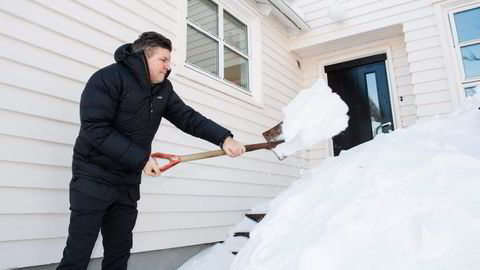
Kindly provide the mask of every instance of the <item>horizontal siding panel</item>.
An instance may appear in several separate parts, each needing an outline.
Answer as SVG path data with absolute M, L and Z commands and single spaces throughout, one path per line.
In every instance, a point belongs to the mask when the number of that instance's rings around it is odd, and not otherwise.
M 72 150 L 71 145 L 67 145 L 58 143 L 39 141 L 22 138 L 3 135 L 0 135 L 0 154 L 0 161 L 23 162 L 32 163 L 40 165 L 69 167 L 71 163 Z
M 444 67 L 425 71 L 420 71 L 413 73 L 412 74 L 412 82 L 413 84 L 427 82 L 434 81 L 446 78 L 447 76 Z
M 248 208 L 266 201 L 273 197 L 248 197 L 210 196 L 154 194 L 142 194 L 142 198 L 139 202 L 138 206 L 139 212 L 205 212 L 228 211 L 241 211 L 248 210 Z M 0 214 L 55 214 L 68 213 L 68 190 L 36 189 L 1 187 L 0 191 L 2 195 L 0 199 Z M 16 200 L 21 197 L 30 199 L 22 200 Z M 14 204 L 8 202 L 18 201 Z
M 286 74 L 290 74 L 292 80 L 298 84 L 302 84 L 302 75 L 301 71 L 297 68 L 297 58 L 282 45 L 287 43 L 288 39 L 285 38 L 278 35 L 274 35 L 272 32 L 268 31 L 264 28 L 264 31 L 262 31 L 262 42 L 263 46 L 262 50 L 265 54 L 269 56 L 277 62 L 282 63 L 281 68 L 284 69 Z
M 424 28 L 432 26 L 436 26 L 437 22 L 435 17 L 433 16 L 429 16 L 427 17 L 421 18 L 403 23 L 403 31 L 406 32 L 412 31 L 412 30 Z
M 400 107 L 400 112 L 402 116 L 413 115 L 417 114 L 416 113 L 416 106 L 414 105 L 406 105 L 408 106 L 404 106 Z
M 73 59 L 89 66 L 100 67 L 110 62 L 112 58 L 111 53 L 102 48 L 95 47 L 95 44 L 89 44 L 78 42 L 78 36 L 73 36 L 71 32 L 65 36 L 64 33 L 57 33 L 38 25 L 37 22 L 28 23 L 24 20 L 29 18 L 24 18 L 20 19 L 6 13 L 2 12 L 0 18 L 0 22 L 4 27 L 0 28 L 0 33 L 5 37 L 9 37 L 16 40 L 42 49 L 48 51 Z M 98 47 L 108 41 L 99 42 L 103 39 L 94 32 L 87 33 L 92 37 L 97 37 Z M 20 4 L 22 1 L 18 1 Z
M 428 27 L 414 30 L 405 32 L 404 34 L 405 36 L 405 40 L 407 43 L 412 41 L 425 39 L 426 38 L 438 36 L 438 28 L 435 26 L 430 26 L 432 27 Z
M 116 22 L 121 24 L 125 28 L 141 33 L 148 30 L 163 33 L 166 37 L 174 39 L 176 35 L 174 31 L 178 28 L 175 23 L 174 25 L 171 21 L 162 19 L 162 25 L 159 25 L 149 19 L 138 14 L 133 13 L 127 9 L 122 5 L 117 4 L 113 2 L 107 1 L 83 0 L 81 4 L 91 9 Z M 173 9 L 169 11 L 175 12 Z
M 383 1 L 373 1 L 367 4 L 364 0 L 358 2 L 354 8 L 348 9 L 348 4 L 345 8 L 348 10 L 347 17 L 343 20 L 350 25 L 358 25 L 378 21 L 387 17 L 391 17 L 417 9 L 425 7 L 425 3 L 409 0 Z M 325 16 L 325 17 L 316 18 L 311 20 L 307 20 L 307 22 L 312 28 L 327 31 L 335 26 L 329 17 Z M 326 15 L 326 10 L 324 10 L 324 14 Z M 352 3 L 353 1 L 348 3 Z
M 443 69 L 444 67 L 444 62 L 442 58 L 431 58 L 433 59 L 429 59 L 422 61 L 415 62 L 410 64 L 410 70 L 412 73 L 415 72 L 425 71 L 435 69 Z
M 139 32 L 125 27 L 122 22 L 117 22 L 83 5 L 81 1 L 69 0 L 62 1 L 52 0 L 32 0 L 37 4 L 63 15 L 68 20 L 73 20 L 93 30 L 86 35 L 81 35 L 77 36 L 80 42 L 84 42 L 95 46 L 107 46 L 103 49 L 110 53 L 120 44 L 130 42 L 139 34 Z M 64 32 L 61 28 L 54 28 L 68 36 L 72 34 L 68 31 Z M 102 44 L 98 44 L 95 40 L 102 41 Z
M 404 86 L 398 87 L 397 90 L 397 95 L 400 96 L 410 95 L 413 94 L 413 86 L 411 85 L 406 85 Z
M 72 123 L 79 122 L 78 108 L 78 104 L 53 97 L 35 93 L 0 83 L 1 90 L 0 93 L 0 108 L 6 110 L 27 114 L 34 115 L 38 117 L 46 118 L 54 120 L 63 121 Z
M 404 86 L 409 85 L 411 84 L 411 80 L 412 80 L 410 75 L 406 76 L 402 76 L 396 77 L 396 81 L 397 87 L 401 87 Z
M 425 105 L 431 103 L 437 103 L 449 101 L 451 100 L 451 96 L 449 91 L 438 91 L 436 92 L 421 94 L 416 95 L 415 105 Z
M 441 48 L 442 47 L 436 46 L 438 47 L 433 47 L 409 52 L 408 57 L 408 62 L 410 63 L 414 62 L 428 59 L 441 57 L 443 56 L 443 52 Z M 407 46 L 408 48 L 408 43 Z
M 40 70 L 30 66 L 26 66 L 23 64 L 0 58 L 0 66 L 4 67 L 0 73 L 0 82 L 21 88 L 27 89 L 33 92 L 36 92 L 76 102 L 79 102 L 81 93 L 84 87 L 84 83 L 63 77 L 57 75 L 44 70 Z M 27 80 L 24 78 L 30 78 Z
M 67 236 L 70 214 L 65 212 L 64 214 L 38 214 L 20 215 L 16 214 L 0 216 L 0 243 L 4 242 L 54 238 L 66 238 Z M 232 212 L 208 212 L 166 213 L 140 213 L 135 224 L 134 233 L 140 233 L 166 231 L 180 229 L 190 229 L 221 226 L 231 226 L 240 220 L 244 211 Z
M 392 49 L 392 56 L 393 58 L 397 58 L 407 56 L 407 52 L 405 51 L 405 47 L 399 47 L 401 48 Z
M 439 91 L 443 90 L 447 90 L 449 89 L 448 85 L 448 81 L 445 79 L 440 79 L 442 80 L 430 81 L 422 83 L 418 83 L 413 86 L 413 93 L 416 94 L 426 93 Z
M 0 35 L 0 41 L 2 44 L 2 49 L 0 52 L 0 57 L 37 68 L 60 76 L 82 82 L 86 82 L 91 75 L 96 71 L 96 68 L 80 63 L 69 58 L 63 57 L 51 52 L 23 43 L 4 36 Z
M 310 22 L 308 22 L 314 29 L 300 36 L 294 40 L 291 46 L 292 50 L 296 50 L 323 42 L 370 31 L 377 29 L 394 25 L 406 21 L 433 15 L 433 9 L 429 6 L 429 3 L 421 1 L 413 1 L 412 4 L 400 6 L 397 8 L 392 8 L 379 12 L 372 16 L 370 13 L 368 16 L 357 17 L 349 19 L 345 19 L 342 25 L 337 24 L 315 25 Z M 349 27 L 341 27 L 345 25 Z
M 445 102 L 435 103 L 431 104 L 421 105 L 417 106 L 417 114 L 419 117 L 430 116 L 439 114 L 443 114 L 452 112 L 452 105 L 451 101 L 447 101 Z
M 440 38 L 437 36 L 433 36 L 435 37 L 426 38 L 418 40 L 408 42 L 406 46 L 406 51 L 410 53 L 411 52 L 422 50 L 434 47 L 438 47 L 441 43 L 440 42 Z
M 415 98 L 417 98 L 413 95 L 404 95 L 406 96 L 402 96 L 402 97 L 403 98 L 399 99 L 399 102 L 400 106 L 412 105 L 415 104 Z
M 403 66 L 395 68 L 394 69 L 394 73 L 396 77 L 406 76 L 410 75 L 410 72 L 408 64 L 407 66 Z
M 120 44 L 110 37 L 103 35 L 79 22 L 69 19 L 52 10 L 47 6 L 43 6 L 29 1 L 20 0 L 6 2 L 1 7 L 2 10 L 20 18 L 24 21 L 23 25 L 20 29 L 28 30 L 28 32 L 35 32 L 30 30 L 37 29 L 39 27 L 25 24 L 25 21 L 39 26 L 45 29 L 40 29 L 41 33 L 48 29 L 52 32 L 55 32 L 69 38 L 98 49 L 108 54 L 111 50 L 116 48 Z M 6 18 L 13 23 L 22 23 L 6 16 Z M 53 40 L 63 41 L 64 39 L 60 38 L 56 38 Z M 84 17 L 83 20 L 85 20 L 89 17 Z
M 407 66 L 408 64 L 408 58 L 405 54 L 405 56 L 399 57 L 393 59 L 393 66 L 396 67 L 400 67 Z

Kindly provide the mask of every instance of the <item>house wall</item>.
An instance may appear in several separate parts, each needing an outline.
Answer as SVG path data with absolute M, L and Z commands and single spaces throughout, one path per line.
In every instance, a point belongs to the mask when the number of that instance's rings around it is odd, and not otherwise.
M 337 1 L 346 9 L 346 18 L 341 22 L 336 22 L 328 17 L 328 8 L 332 1 L 328 0 L 315 1 L 311 0 L 298 0 L 297 4 L 305 14 L 305 19 L 312 29 L 308 32 L 290 36 L 291 44 L 290 48 L 301 56 L 306 63 L 305 68 L 306 77 L 311 79 L 319 76 L 318 66 L 323 64 L 324 59 L 336 54 L 348 54 L 354 59 L 366 56 L 361 49 L 372 44 L 377 44 L 382 42 L 388 34 L 385 30 L 397 26 L 401 29 L 396 37 L 389 36 L 386 43 L 390 48 L 391 52 L 390 59 L 386 60 L 393 65 L 387 67 L 390 78 L 390 87 L 393 94 L 392 103 L 395 118 L 400 119 L 397 124 L 397 128 L 411 125 L 419 119 L 432 117 L 439 114 L 450 113 L 459 102 L 463 93 L 451 85 L 452 77 L 447 71 L 446 56 L 442 48 L 444 42 L 441 37 L 440 32 L 449 30 L 440 25 L 432 2 L 442 2 L 426 0 L 343 0 Z M 308 157 L 316 164 L 326 156 L 317 153 Z M 330 147 L 331 142 L 326 142 L 324 148 Z M 340 58 L 337 63 L 345 60 Z M 337 44 L 336 48 L 330 44 Z M 329 154 L 328 150 L 322 153 Z
M 19 0 L 3 2 L 0 6 L 0 72 L 0 243 L 0 269 L 54 263 L 59 261 L 66 239 L 69 214 L 68 206 L 68 186 L 71 175 L 70 168 L 73 144 L 79 129 L 78 103 L 80 95 L 87 80 L 92 73 L 113 61 L 113 52 L 121 44 L 133 41 L 141 32 L 152 30 L 162 33 L 171 38 L 175 47 L 185 41 L 185 34 L 176 30 L 185 24 L 183 15 L 185 5 L 180 1 L 167 0 L 161 1 L 146 0 L 128 1 Z M 256 151 L 235 159 L 217 158 L 181 164 L 158 178 L 143 177 L 141 186 L 142 198 L 139 203 L 139 215 L 134 232 L 134 252 L 139 252 L 208 243 L 223 240 L 230 229 L 250 207 L 272 198 L 299 178 L 301 169 L 307 167 L 307 160 L 300 154 L 280 162 L 269 151 Z M 287 34 L 275 20 L 267 19 L 260 22 L 262 39 L 260 50 L 263 55 L 261 66 L 263 81 L 259 88 L 262 102 L 255 104 L 220 91 L 206 80 L 201 82 L 176 73 L 171 77 L 174 87 L 185 102 L 203 114 L 230 129 L 238 140 L 247 143 L 263 142 L 262 132 L 282 120 L 280 108 L 287 104 L 303 86 L 303 76 L 296 63 L 297 56 L 286 48 L 288 41 Z M 213 145 L 180 132 L 167 121 L 163 121 L 151 147 L 156 151 L 179 154 L 193 153 L 218 148 Z M 100 257 L 103 252 L 98 240 L 92 257 Z M 177 62 L 175 69 L 183 65 Z

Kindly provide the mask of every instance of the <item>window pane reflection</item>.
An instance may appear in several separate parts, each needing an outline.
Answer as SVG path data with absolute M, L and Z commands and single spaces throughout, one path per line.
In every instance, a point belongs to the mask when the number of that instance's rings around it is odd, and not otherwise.
M 464 68 L 465 72 L 465 76 L 468 78 L 471 77 L 480 76 L 480 44 L 474 44 L 476 45 L 465 46 L 461 48 L 461 51 Z
M 187 26 L 187 62 L 195 65 L 213 74 L 218 75 L 218 43 L 214 40 L 206 35 L 202 33 L 190 26 Z
M 248 53 L 247 40 L 247 27 L 241 22 L 235 18 L 227 12 L 224 12 L 224 39 L 225 41 L 239 50 L 247 54 Z
M 238 85 L 243 88 L 247 90 L 249 89 L 248 80 L 248 61 L 237 53 L 226 47 L 224 49 L 224 78 L 229 81 Z
M 480 7 L 457 13 L 454 15 L 457 32 L 459 42 L 462 42 L 480 38 Z
M 210 1 L 206 0 L 188 0 L 188 14 L 187 16 L 189 20 L 195 23 L 211 33 L 218 36 L 218 8 L 216 4 Z

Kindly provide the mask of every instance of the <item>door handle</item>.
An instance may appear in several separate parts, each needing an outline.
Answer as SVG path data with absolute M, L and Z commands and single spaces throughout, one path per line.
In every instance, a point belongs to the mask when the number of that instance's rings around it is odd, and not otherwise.
M 379 126 L 375 129 L 375 134 L 376 136 L 381 128 L 383 130 L 384 127 L 390 126 L 393 124 L 390 122 L 386 122 L 388 123 L 385 123 Z

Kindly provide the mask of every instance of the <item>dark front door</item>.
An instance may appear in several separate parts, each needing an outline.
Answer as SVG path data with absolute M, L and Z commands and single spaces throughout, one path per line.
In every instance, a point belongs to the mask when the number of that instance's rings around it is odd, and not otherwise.
M 349 121 L 347 129 L 333 138 L 334 154 L 336 157 L 342 150 L 346 150 L 372 139 L 379 133 L 386 133 L 394 129 L 392 115 L 390 99 L 385 64 L 386 54 L 382 54 L 328 66 L 324 67 L 327 74 L 328 84 L 332 90 L 338 94 L 349 107 Z

